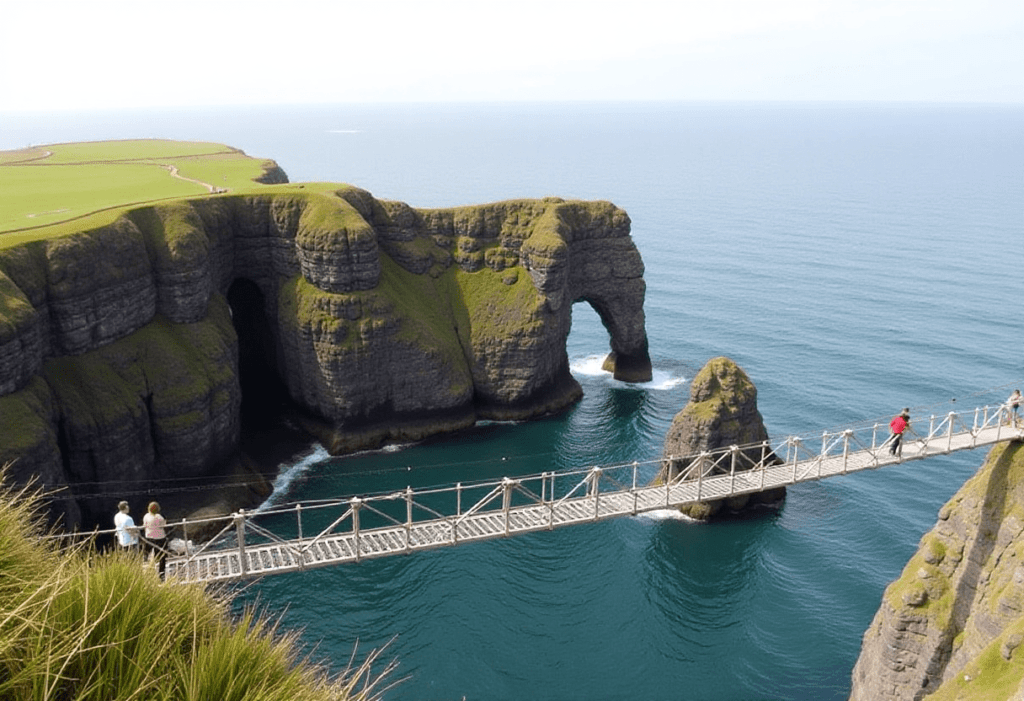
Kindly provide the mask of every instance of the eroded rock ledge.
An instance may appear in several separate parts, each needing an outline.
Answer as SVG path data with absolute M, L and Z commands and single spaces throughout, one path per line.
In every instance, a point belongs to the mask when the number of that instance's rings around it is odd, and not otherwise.
M 610 332 L 610 366 L 622 380 L 650 379 L 643 307 L 643 264 L 631 238 L 629 216 L 610 203 L 544 199 L 419 211 L 344 185 L 328 191 L 292 184 L 253 196 L 217 196 L 134 210 L 108 226 L 0 251 L 0 463 L 16 459 L 13 474 L 20 481 L 36 475 L 48 487 L 205 475 L 238 449 L 240 401 L 238 338 L 227 298 L 246 300 L 245 315 L 266 331 L 252 341 L 332 452 L 342 452 L 467 426 L 480 418 L 521 419 L 567 407 L 582 393 L 569 371 L 565 347 L 574 301 L 590 302 Z M 65 503 L 69 521 L 76 522 L 75 501 Z

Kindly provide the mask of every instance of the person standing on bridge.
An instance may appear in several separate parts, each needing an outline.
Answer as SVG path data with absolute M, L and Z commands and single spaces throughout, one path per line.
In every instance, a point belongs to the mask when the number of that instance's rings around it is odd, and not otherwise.
M 890 424 L 890 429 L 892 433 L 891 442 L 889 451 L 891 455 L 896 455 L 899 451 L 899 457 L 902 458 L 902 440 L 904 432 L 909 426 L 910 415 L 909 408 L 904 408 L 900 414 L 893 418 Z
M 132 549 L 138 545 L 138 531 L 132 518 L 129 514 L 129 505 L 127 501 L 121 501 L 118 505 L 118 512 L 114 517 L 114 521 L 118 545 L 125 550 Z
M 158 574 L 162 580 L 165 570 L 165 563 L 164 559 L 166 552 L 167 538 L 165 529 L 166 520 L 160 513 L 160 507 L 157 501 L 152 501 L 148 506 L 148 511 L 143 518 L 143 525 L 145 532 L 146 551 L 157 561 Z
M 1022 396 L 1020 389 L 1015 389 L 1006 402 L 1007 406 L 1008 422 L 1012 424 L 1012 426 L 1016 428 L 1018 424 L 1018 416 L 1021 403 L 1024 402 L 1024 396 Z

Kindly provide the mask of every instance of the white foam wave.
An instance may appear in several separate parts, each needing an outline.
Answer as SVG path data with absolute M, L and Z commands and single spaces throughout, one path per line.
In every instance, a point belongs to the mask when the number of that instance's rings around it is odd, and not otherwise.
M 570 363 L 570 371 L 575 375 L 596 376 L 604 376 L 611 377 L 610 373 L 602 369 L 605 355 L 591 355 L 583 358 L 574 359 Z
M 394 443 L 392 444 L 387 444 L 383 446 L 376 451 L 367 451 L 370 452 L 396 453 L 415 445 L 414 443 Z
M 628 388 L 640 388 L 654 390 L 670 390 L 686 382 L 686 378 L 668 371 L 654 368 L 652 372 L 652 380 L 645 383 L 628 383 L 615 380 L 612 374 L 603 369 L 604 355 L 589 355 L 585 357 L 575 359 L 570 361 L 570 370 L 573 375 L 592 378 L 600 378 L 606 380 L 610 385 Z
M 684 514 L 680 511 L 676 509 L 660 509 L 637 514 L 637 518 L 656 521 L 677 520 L 691 522 L 696 522 L 696 520 Z
M 644 385 L 646 388 L 657 390 L 669 390 L 687 382 L 687 378 L 680 375 L 675 375 L 667 371 L 654 369 L 652 376 L 652 380 Z
M 312 466 L 329 458 L 331 454 L 322 446 L 318 444 L 307 454 L 291 465 L 284 463 L 278 466 L 280 471 L 273 483 L 272 494 L 254 511 L 259 512 L 270 508 L 283 499 L 289 492 L 291 484 L 307 472 Z

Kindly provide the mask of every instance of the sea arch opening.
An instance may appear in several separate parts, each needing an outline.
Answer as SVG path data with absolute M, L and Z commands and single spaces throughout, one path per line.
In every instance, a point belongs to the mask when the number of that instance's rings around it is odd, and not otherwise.
M 608 353 L 610 335 L 596 308 L 589 301 L 579 300 L 573 304 L 571 311 L 571 324 L 566 343 L 566 351 L 571 368 L 591 373 L 600 367 Z
M 590 354 L 598 353 L 603 346 L 610 345 L 610 351 L 604 351 L 601 365 L 604 370 L 613 374 L 615 379 L 633 383 L 651 381 L 652 369 L 649 355 L 642 308 L 637 312 L 619 301 L 600 295 L 584 295 L 574 300 L 571 312 L 571 324 L 566 346 L 571 363 L 574 356 L 576 337 L 586 343 Z M 578 325 L 582 327 L 580 333 L 574 338 Z

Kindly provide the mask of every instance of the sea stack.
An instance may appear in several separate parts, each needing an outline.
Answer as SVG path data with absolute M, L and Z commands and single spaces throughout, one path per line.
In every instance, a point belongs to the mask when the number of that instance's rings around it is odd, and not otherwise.
M 747 374 L 733 361 L 726 357 L 718 357 L 709 361 L 692 380 L 689 402 L 674 418 L 665 440 L 663 474 L 673 477 L 682 474 L 685 479 L 691 467 L 691 460 L 682 456 L 695 456 L 701 453 L 733 445 L 742 446 L 759 445 L 768 440 L 768 433 L 757 407 L 757 389 Z M 785 488 L 781 487 L 757 494 L 740 496 L 681 507 L 684 514 L 699 520 L 707 520 L 720 513 L 740 511 L 754 504 L 776 503 L 785 497 Z M 762 448 L 752 448 L 748 457 L 755 462 L 760 460 Z M 746 466 L 742 469 L 749 469 L 748 461 L 740 461 Z

